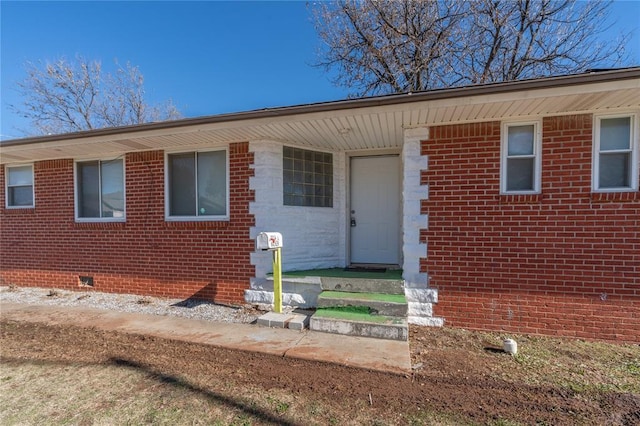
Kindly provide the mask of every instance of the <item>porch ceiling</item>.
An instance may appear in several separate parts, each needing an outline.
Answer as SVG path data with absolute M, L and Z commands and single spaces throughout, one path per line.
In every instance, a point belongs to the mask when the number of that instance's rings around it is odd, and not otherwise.
M 319 108 L 296 107 L 236 114 L 230 114 L 227 121 L 223 115 L 215 119 L 189 119 L 162 126 L 158 123 L 102 133 L 98 131 L 50 138 L 34 138 L 23 143 L 19 140 L 0 145 L 0 162 L 5 163 L 50 159 L 116 156 L 125 152 L 164 149 L 168 150 L 220 145 L 238 141 L 273 140 L 304 147 L 342 151 L 370 150 L 401 147 L 404 129 L 442 124 L 524 118 L 565 114 L 602 112 L 640 109 L 640 78 L 529 89 L 453 96 L 427 97 L 416 93 L 414 102 L 410 95 L 403 95 L 402 103 L 383 102 L 373 105 L 371 100 L 361 105 L 350 101 L 321 104 Z

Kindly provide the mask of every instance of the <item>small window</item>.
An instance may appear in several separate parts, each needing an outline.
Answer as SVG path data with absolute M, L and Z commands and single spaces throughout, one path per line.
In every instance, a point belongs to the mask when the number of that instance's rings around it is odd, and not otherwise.
M 94 221 L 98 220 L 111 221 L 125 221 L 124 169 L 123 160 L 117 159 L 108 161 L 90 161 L 76 162 L 76 219 L 81 220 Z
M 167 218 L 179 220 L 223 220 L 228 219 L 228 181 L 227 152 L 223 150 L 213 151 L 167 154 L 167 197 L 166 206 L 168 213 Z
M 606 191 L 626 191 L 638 189 L 637 174 L 637 145 L 634 126 L 635 116 L 631 115 L 621 116 L 595 117 L 595 135 L 593 169 L 594 189 Z
M 288 147 L 283 147 L 283 205 L 295 206 L 326 207 L 333 207 L 333 154 Z
M 30 208 L 34 207 L 33 165 L 23 165 L 21 166 L 7 166 L 5 170 L 6 188 L 6 208 Z
M 501 187 L 503 193 L 536 193 L 540 191 L 541 157 L 541 147 L 538 122 L 531 123 L 508 123 L 503 126 L 502 137 L 502 164 Z

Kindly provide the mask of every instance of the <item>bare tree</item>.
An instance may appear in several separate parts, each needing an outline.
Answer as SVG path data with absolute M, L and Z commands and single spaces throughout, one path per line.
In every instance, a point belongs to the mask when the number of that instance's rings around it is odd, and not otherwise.
M 317 65 L 335 73 L 334 83 L 354 89 L 352 96 L 359 96 L 425 90 L 452 86 L 513 80 L 585 71 L 590 68 L 619 66 L 625 58 L 624 47 L 629 37 L 623 35 L 614 43 L 599 42 L 598 38 L 607 28 L 606 20 L 610 2 L 565 0 L 434 0 L 430 1 L 408 0 L 381 1 L 369 0 L 341 0 L 334 3 L 320 3 L 314 9 L 316 29 L 324 43 Z
M 17 83 L 17 88 L 24 100 L 21 106 L 11 105 L 12 109 L 31 121 L 32 129 L 25 133 L 42 134 L 54 134 L 108 127 L 112 127 L 175 119 L 182 117 L 170 100 L 160 105 L 148 105 L 144 98 L 144 79 L 138 68 L 128 63 L 123 67 L 116 63 L 115 75 L 103 72 L 101 61 L 88 61 L 78 55 L 73 62 L 62 58 L 54 62 L 26 64 L 27 77 L 22 81 Z
M 463 82 L 479 83 L 514 80 L 557 74 L 564 74 L 583 71 L 590 68 L 611 67 L 620 64 L 624 59 L 624 46 L 628 41 L 628 35 L 608 44 L 598 39 L 598 35 L 607 29 L 606 24 L 609 2 L 592 1 L 578 2 L 571 0 L 534 0 L 502 1 L 483 0 L 470 3 L 470 31 L 467 38 L 469 49 L 459 56 L 454 71 Z

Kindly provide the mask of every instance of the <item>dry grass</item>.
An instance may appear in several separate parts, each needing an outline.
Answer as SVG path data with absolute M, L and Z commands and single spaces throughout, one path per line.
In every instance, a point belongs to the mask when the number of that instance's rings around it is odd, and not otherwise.
M 88 365 L 39 362 L 11 362 L 3 364 L 0 370 L 0 425 L 138 425 L 142 424 L 165 425 L 298 425 L 425 424 L 445 426 L 459 424 L 446 416 L 426 413 L 418 417 L 409 415 L 403 422 L 390 421 L 368 409 L 369 401 L 362 401 L 354 412 L 352 407 L 345 411 L 321 401 L 299 396 L 281 389 L 263 389 L 244 386 L 236 387 L 232 382 L 197 384 L 197 380 L 168 376 L 131 365 Z
M 122 365 L 85 365 L 38 362 L 16 363 L 3 363 L 1 371 L 0 398 L 1 410 L 0 423 L 4 425 L 31 424 L 91 424 L 95 425 L 178 424 L 204 425 L 217 424 L 255 424 L 255 420 L 263 418 L 268 423 L 287 413 L 294 403 L 290 396 L 263 396 L 252 394 L 251 389 L 234 390 L 226 384 L 218 391 L 214 391 L 215 386 L 200 388 L 177 378 L 156 374 L 134 366 Z
M 530 424 L 518 421 L 518 412 L 482 420 L 445 410 L 435 412 L 427 404 L 421 409 L 415 401 L 392 411 L 380 403 L 380 394 L 358 399 L 347 389 L 338 388 L 330 398 L 331 390 L 314 388 L 331 382 L 293 388 L 276 383 L 256 382 L 252 378 L 261 358 L 251 358 L 227 372 L 223 367 L 231 362 L 223 358 L 204 360 L 207 349 L 191 345 L 189 351 L 178 342 L 138 340 L 105 333 L 97 334 L 95 342 L 86 343 L 93 338 L 91 330 L 38 326 L 37 331 L 32 325 L 4 322 L 3 326 L 2 361 L 0 368 L 0 425 L 68 424 L 81 425 L 136 425 L 140 424 L 183 425 L 260 425 L 264 424 L 301 425 L 422 425 L 447 425 L 470 424 L 507 425 Z M 467 375 L 532 386 L 565 390 L 598 413 L 597 402 L 622 395 L 629 398 L 620 412 L 640 418 L 640 354 L 639 345 L 621 345 L 539 337 L 515 336 L 519 344 L 519 354 L 514 357 L 485 350 L 490 342 L 501 341 L 499 334 L 473 332 L 456 329 L 438 329 L 413 333 L 412 352 L 414 362 L 419 361 L 426 366 L 416 371 L 421 377 L 390 382 L 408 385 L 458 373 L 463 385 Z M 105 351 L 126 354 L 136 349 L 143 352 L 138 361 L 83 354 L 110 336 L 116 336 L 117 347 Z M 157 344 L 162 344 L 149 362 L 144 361 L 144 356 Z M 175 366 L 182 354 L 188 354 L 186 367 Z M 312 364 L 290 360 L 291 369 Z M 589 424 L 589 417 L 576 417 L 576 424 Z M 74 341 L 85 343 L 74 345 L 73 332 L 83 334 Z M 612 420 L 610 424 L 625 424 L 626 419 Z M 435 358 L 443 361 L 437 368 L 431 363 Z M 427 373 L 427 367 L 439 369 L 436 373 Z M 20 350 L 6 349 L 17 344 L 21 345 Z M 48 352 L 47 347 L 58 352 L 58 357 Z M 214 364 L 219 364 L 220 370 L 210 371 Z M 225 357 L 232 356 L 232 352 L 219 352 Z M 45 346 L 44 335 L 52 340 Z M 42 337 L 28 340 L 35 333 Z M 490 395 L 486 395 L 486 404 L 490 404 Z M 398 389 L 388 388 L 390 394 Z
M 448 358 L 453 358 L 468 368 L 484 375 L 511 382 L 523 383 L 531 386 L 550 385 L 578 392 L 593 391 L 611 391 L 640 394 L 640 344 L 613 344 L 603 342 L 541 336 L 517 335 L 504 333 L 472 331 L 452 328 L 428 330 L 412 341 L 412 363 L 427 362 L 434 353 L 446 353 Z M 502 353 L 502 341 L 507 337 L 515 339 L 518 343 L 518 352 L 514 357 Z

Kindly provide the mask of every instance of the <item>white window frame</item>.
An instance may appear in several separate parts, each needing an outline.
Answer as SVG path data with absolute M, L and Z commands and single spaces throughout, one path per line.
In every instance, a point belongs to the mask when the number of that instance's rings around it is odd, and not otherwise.
M 34 167 L 33 163 L 28 163 L 24 164 L 17 164 L 5 165 L 5 207 L 8 209 L 20 209 L 35 208 L 35 180 Z M 28 165 L 31 169 L 31 181 L 32 197 L 32 201 L 31 205 L 26 205 L 22 206 L 9 204 L 9 188 L 14 187 L 9 184 L 9 172 L 11 168 L 27 167 Z
M 638 176 L 638 167 L 640 146 L 639 137 L 640 132 L 637 113 L 618 113 L 620 114 L 594 115 L 593 130 L 593 144 L 592 167 L 592 192 L 629 192 L 638 191 L 639 187 Z M 630 150 L 606 151 L 610 153 L 622 152 L 629 152 L 631 156 L 630 183 L 630 187 L 622 187 L 600 188 L 599 184 L 600 148 L 600 141 L 601 121 L 604 119 L 614 119 L 617 118 L 630 118 Z
M 169 151 L 165 151 L 164 168 L 165 192 L 164 196 L 165 200 L 165 221 L 176 222 L 189 222 L 220 221 L 226 221 L 230 220 L 230 164 L 229 151 L 227 147 L 220 147 L 216 148 Z M 169 164 L 168 160 L 170 155 L 195 153 L 216 152 L 225 151 L 226 195 L 226 215 L 174 216 L 170 216 L 170 201 L 169 168 Z M 196 189 L 197 187 L 197 160 L 196 162 Z
M 542 155 L 542 125 L 541 120 L 531 120 L 529 121 L 517 121 L 503 122 L 501 132 L 501 154 L 500 177 L 500 190 L 501 194 L 509 195 L 516 194 L 541 194 Z M 522 158 L 534 158 L 534 188 L 531 190 L 507 190 L 507 158 L 518 158 L 508 156 L 508 133 L 509 127 L 527 126 L 528 125 L 534 125 L 534 141 L 533 154 L 527 157 L 523 156 L 518 156 Z
M 74 211 L 75 221 L 79 223 L 106 222 L 126 222 L 126 207 L 127 203 L 126 196 L 126 160 L 124 156 L 109 159 L 101 158 L 94 158 L 78 159 L 74 160 L 73 172 L 74 178 Z M 99 161 L 99 163 L 117 160 L 119 159 L 122 161 L 123 179 L 123 207 L 124 209 L 122 217 L 79 217 L 78 204 L 79 199 L 78 188 L 78 164 L 82 163 Z M 99 187 L 102 187 L 101 183 L 102 177 L 101 169 L 99 167 Z M 101 201 L 102 194 L 100 191 L 99 195 Z

